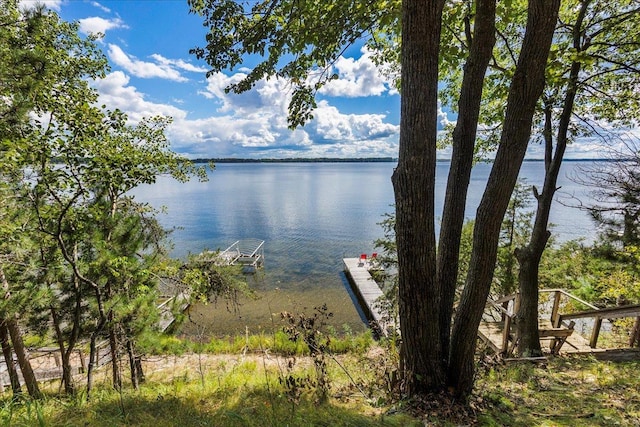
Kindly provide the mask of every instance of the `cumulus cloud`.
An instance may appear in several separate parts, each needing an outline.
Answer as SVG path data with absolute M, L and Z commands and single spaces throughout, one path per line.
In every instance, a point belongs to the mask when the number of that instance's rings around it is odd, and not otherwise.
M 439 99 L 438 101 L 438 106 L 437 117 L 438 129 L 440 130 L 444 129 L 448 126 L 454 124 L 455 121 L 452 121 L 447 113 L 443 108 L 441 103 Z
M 399 130 L 398 126 L 383 122 L 385 116 L 380 114 L 343 114 L 335 107 L 330 105 L 325 101 L 321 101 L 315 113 L 315 119 L 312 125 L 315 130 L 315 135 L 318 141 L 330 142 L 337 141 L 361 141 L 387 138 L 398 134 Z
M 231 84 L 238 82 L 247 75 L 241 72 L 228 76 L 222 73 L 217 73 L 209 77 L 206 88 L 200 94 L 215 102 L 217 113 L 223 116 L 197 120 L 187 120 L 172 127 L 172 141 L 180 141 L 182 150 L 208 157 L 234 156 L 241 157 L 307 157 L 396 156 L 398 127 L 385 122 L 385 116 L 381 114 L 343 114 L 326 100 L 320 101 L 313 118 L 305 127 L 290 131 L 287 126 L 288 105 L 291 99 L 290 84 L 280 79 L 274 78 L 257 82 L 254 88 L 242 94 L 226 93 L 224 89 Z
M 171 65 L 154 63 L 150 62 L 142 61 L 125 53 L 120 47 L 114 44 L 108 44 L 108 56 L 111 61 L 136 77 L 145 78 L 160 78 L 180 82 L 184 82 L 189 79 L 183 77 L 179 71 Z
M 312 144 L 307 134 L 303 130 L 289 131 L 284 132 L 268 120 L 251 120 L 229 115 L 192 120 L 177 120 L 171 127 L 168 133 L 174 150 L 184 153 L 188 153 L 192 157 L 245 157 L 254 156 L 258 157 L 263 153 L 274 153 L 283 150 L 289 150 L 295 152 L 305 151 Z
M 207 86 L 200 94 L 220 105 L 218 111 L 223 113 L 234 112 L 239 116 L 268 114 L 273 115 L 285 115 L 291 98 L 290 85 L 281 79 L 275 78 L 258 81 L 253 89 L 240 94 L 226 93 L 225 88 L 240 81 L 247 76 L 241 72 L 228 76 L 220 72 L 214 74 L 207 79 Z
M 126 112 L 133 124 L 142 118 L 159 114 L 173 117 L 173 122 L 167 132 L 173 150 L 191 157 L 376 157 L 397 155 L 398 126 L 386 122 L 384 114 L 344 114 L 327 100 L 320 101 L 312 119 L 305 127 L 290 131 L 287 124 L 288 105 L 291 99 L 290 84 L 277 78 L 259 81 L 251 90 L 239 95 L 225 92 L 225 87 L 242 79 L 246 74 L 240 72 L 229 76 L 219 72 L 209 77 L 200 92 L 204 101 L 209 101 L 212 107 L 210 117 L 190 118 L 184 106 L 168 99 L 165 103 L 152 102 L 131 83 L 134 73 L 128 75 L 122 71 L 116 71 L 109 74 L 106 78 L 95 82 L 94 86 L 100 94 L 100 102 Z M 184 64 L 154 54 L 153 59 L 157 66 L 189 68 Z M 136 70 L 135 59 L 127 57 L 121 62 Z M 110 45 L 110 56 L 118 57 L 122 51 Z
M 338 79 L 328 82 L 319 92 L 326 96 L 354 97 L 378 96 L 390 91 L 391 84 L 380 72 L 379 67 L 374 64 L 372 60 L 372 52 L 365 47 L 361 49 L 362 56 L 359 59 L 340 57 L 333 66 L 331 72 L 335 72 L 338 76 Z
M 128 28 L 120 18 L 109 19 L 105 19 L 100 17 L 91 17 L 87 18 L 81 19 L 79 21 L 80 31 L 85 34 L 93 34 L 100 33 L 105 34 L 108 30 L 116 28 Z
M 311 121 L 307 125 L 292 132 L 287 126 L 288 105 L 291 100 L 291 85 L 282 79 L 274 78 L 258 81 L 253 89 L 241 94 L 227 93 L 225 89 L 245 78 L 249 70 L 241 69 L 233 74 L 215 73 L 208 78 L 206 87 L 198 93 L 214 102 L 217 114 L 224 114 L 224 120 L 213 118 L 195 122 L 189 120 L 189 126 L 178 132 L 176 127 L 176 141 L 211 141 L 215 146 L 215 150 L 230 155 L 261 157 L 312 157 L 397 156 L 398 126 L 387 122 L 385 114 L 344 114 L 327 99 L 320 101 Z M 358 97 L 377 96 L 395 92 L 377 70 L 371 59 L 371 53 L 363 49 L 360 59 L 340 58 L 333 68 L 340 78 L 331 82 L 320 92 L 327 97 Z M 194 142 L 188 146 L 189 151 L 202 153 L 206 144 Z M 446 114 L 442 113 L 441 121 L 446 121 Z
M 172 105 L 150 102 L 145 99 L 144 95 L 133 86 L 129 86 L 130 78 L 121 71 L 116 71 L 107 75 L 104 79 L 97 80 L 92 84 L 99 91 L 99 103 L 107 105 L 109 109 L 119 109 L 128 114 L 130 121 L 136 123 L 144 117 L 149 117 L 159 115 L 169 116 L 174 118 L 174 120 L 183 120 L 186 116 L 186 112 Z

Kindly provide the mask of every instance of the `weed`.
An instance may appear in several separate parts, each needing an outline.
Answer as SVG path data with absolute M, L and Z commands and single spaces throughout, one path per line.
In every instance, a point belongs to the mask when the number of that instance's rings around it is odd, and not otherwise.
M 301 341 L 305 343 L 313 360 L 315 371 L 315 381 L 309 378 L 301 379 L 290 376 L 280 381 L 292 395 L 298 395 L 300 389 L 313 388 L 318 402 L 322 403 L 327 400 L 330 387 L 326 361 L 326 355 L 329 350 L 330 338 L 324 331 L 327 322 L 333 315 L 328 309 L 326 304 L 314 308 L 314 313 L 309 316 L 303 313 L 296 315 L 286 312 L 281 313 L 281 317 L 286 324 L 284 331 L 292 343 Z

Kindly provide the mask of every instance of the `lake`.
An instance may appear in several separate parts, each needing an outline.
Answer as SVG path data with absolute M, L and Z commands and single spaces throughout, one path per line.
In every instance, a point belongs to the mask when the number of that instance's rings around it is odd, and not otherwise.
M 237 240 L 255 238 L 265 241 L 265 268 L 250 279 L 251 286 L 258 291 L 259 300 L 244 301 L 237 312 L 228 312 L 225 302 L 193 307 L 190 311 L 191 321 L 183 325 L 183 333 L 190 335 L 219 335 L 270 330 L 280 325 L 279 312 L 286 311 L 310 313 L 315 306 L 325 303 L 334 315 L 332 322 L 338 329 L 361 330 L 366 327 L 361 314 L 354 306 L 343 270 L 342 258 L 374 253 L 374 240 L 383 236 L 379 224 L 385 213 L 393 212 L 394 195 L 390 178 L 396 163 L 220 163 L 209 174 L 209 181 L 181 183 L 162 176 L 156 184 L 137 188 L 134 192 L 136 199 L 167 210 L 158 218 L 166 228 L 176 228 L 172 235 L 174 257 L 181 257 L 207 249 L 224 249 Z M 565 162 L 559 181 L 560 190 L 551 217 L 555 233 L 561 241 L 578 238 L 593 239 L 593 226 L 586 213 L 574 207 L 586 198 L 587 191 L 569 178 L 590 162 Z M 466 211 L 467 218 L 473 218 L 490 170 L 491 164 L 477 164 L 473 171 Z M 543 162 L 524 162 L 520 175 L 528 184 L 542 186 Z M 436 212 L 441 212 L 449 163 L 440 161 L 437 166 L 436 189 Z

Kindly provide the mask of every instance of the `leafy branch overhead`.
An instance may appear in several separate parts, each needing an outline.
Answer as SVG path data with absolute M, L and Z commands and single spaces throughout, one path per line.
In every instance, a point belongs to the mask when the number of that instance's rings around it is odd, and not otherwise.
M 257 65 L 250 69 L 242 80 L 227 87 L 228 92 L 240 93 L 249 90 L 259 81 L 273 76 L 287 80 L 292 85 L 292 97 L 289 107 L 289 126 L 293 128 L 303 125 L 313 117 L 312 113 L 316 105 L 315 95 L 322 86 L 338 76 L 332 72 L 332 65 L 352 45 L 359 40 L 368 39 L 375 44 L 375 39 L 396 26 L 399 18 L 400 1 L 370 0 L 365 2 L 334 0 L 319 2 L 312 1 L 272 0 L 259 1 L 250 6 L 250 2 L 239 2 L 231 0 L 188 0 L 192 12 L 205 18 L 203 25 L 209 29 L 206 39 L 206 46 L 193 48 L 190 52 L 201 59 L 205 59 L 211 68 L 207 75 L 242 66 L 248 62 L 256 61 Z

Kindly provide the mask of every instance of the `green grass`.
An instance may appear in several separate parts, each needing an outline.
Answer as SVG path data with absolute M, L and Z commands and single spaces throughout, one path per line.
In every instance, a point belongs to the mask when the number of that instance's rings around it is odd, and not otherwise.
M 33 401 L 27 398 L 12 399 L 9 391 L 0 396 L 0 426 L 348 426 L 417 426 L 426 425 L 447 426 L 475 424 L 485 426 L 640 426 L 640 362 L 603 362 L 588 358 L 554 358 L 543 364 L 515 363 L 485 367 L 479 370 L 474 395 L 461 419 L 459 406 L 430 406 L 435 409 L 408 412 L 408 402 L 392 400 L 386 391 L 393 359 L 380 348 L 372 347 L 368 352 L 356 351 L 326 359 L 330 381 L 329 398 L 324 404 L 317 401 L 314 386 L 315 372 L 312 359 L 307 357 L 277 356 L 267 351 L 260 354 L 196 354 L 153 356 L 146 367 L 148 379 L 138 392 L 127 387 L 120 395 L 109 387 L 109 372 L 99 371 L 92 401 L 87 403 L 83 392 L 75 397 L 58 396 L 58 383 L 52 383 L 43 401 Z M 291 377 L 298 380 L 297 386 L 287 387 L 280 380 Z
M 278 331 L 271 334 L 237 336 L 215 337 L 205 342 L 196 342 L 190 339 L 167 335 L 150 334 L 142 340 L 141 347 L 145 353 L 158 355 L 163 354 L 170 354 L 177 355 L 194 352 L 214 354 L 261 353 L 267 350 L 276 354 L 304 356 L 309 354 L 309 350 L 305 343 L 300 340 L 292 342 L 284 331 Z M 369 347 L 373 344 L 374 340 L 371 331 L 358 334 L 347 334 L 339 335 L 332 332 L 329 347 L 331 352 L 335 354 L 343 354 L 351 352 L 360 353 L 366 352 Z
M 543 365 L 536 365 L 521 363 L 496 368 L 481 377 L 477 384 L 477 394 L 489 403 L 490 409 L 478 417 L 482 425 L 513 426 L 640 426 L 640 378 L 637 374 L 640 365 L 640 361 L 628 362 L 602 362 L 586 357 L 574 358 L 556 358 Z
M 101 382 L 90 403 L 85 402 L 83 393 L 76 397 L 49 397 L 40 402 L 25 400 L 12 401 L 7 397 L 0 409 L 0 424 L 8 426 L 155 426 L 402 426 L 421 425 L 418 420 L 404 414 L 385 415 L 384 408 L 375 407 L 347 382 L 343 369 L 331 361 L 330 376 L 336 379 L 331 389 L 335 396 L 324 403 L 317 403 L 312 385 L 306 385 L 297 390 L 300 394 L 293 400 L 287 389 L 280 383 L 279 378 L 291 375 L 301 378 L 314 378 L 314 371 L 308 359 L 296 361 L 293 371 L 287 366 L 290 359 L 252 356 L 244 358 L 239 355 L 207 357 L 203 364 L 198 365 L 198 355 L 187 358 L 164 357 L 163 369 L 157 369 L 139 391 L 127 389 L 121 394 L 109 389 L 107 382 Z M 350 356 L 343 361 L 352 368 L 359 364 L 358 357 Z M 364 381 L 358 372 L 354 374 L 358 381 Z

